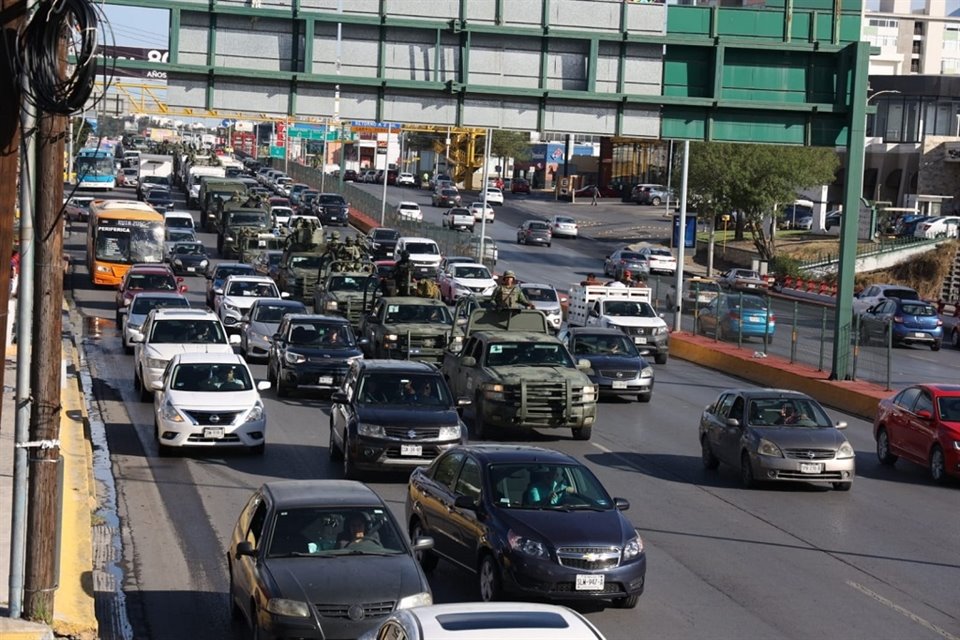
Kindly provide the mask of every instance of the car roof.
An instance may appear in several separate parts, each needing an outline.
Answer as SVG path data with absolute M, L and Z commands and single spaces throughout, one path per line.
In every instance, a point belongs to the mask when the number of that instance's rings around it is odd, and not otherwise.
M 742 395 L 745 399 L 766 398 L 799 399 L 804 399 L 816 402 L 816 400 L 806 394 L 798 391 L 787 389 L 763 388 L 748 388 L 744 389 L 727 389 L 721 393 L 734 393 Z
M 917 386 L 925 387 L 941 394 L 960 395 L 960 385 L 945 383 L 924 383 Z
M 382 372 L 395 372 L 437 373 L 438 369 L 432 364 L 420 361 L 410 360 L 372 359 L 364 359 L 359 362 L 359 366 L 364 370 Z
M 276 507 L 301 507 L 335 505 L 366 506 L 385 506 L 382 499 L 369 487 L 357 481 L 325 479 L 321 480 L 284 480 L 268 482 L 261 486 L 261 491 L 270 497 Z
M 241 355 L 235 353 L 213 352 L 209 353 L 205 352 L 189 352 L 176 354 L 173 359 L 177 360 L 178 363 L 191 364 L 227 364 L 242 365 L 246 366 L 246 362 Z
M 520 284 L 520 288 L 543 288 L 557 290 L 552 285 L 541 283 L 525 282 Z
M 169 308 L 156 308 L 150 312 L 154 315 L 156 320 L 163 319 L 183 319 L 206 320 L 219 320 L 218 316 L 212 311 L 204 309 L 190 308 L 183 309 Z
M 526 445 L 496 444 L 470 444 L 456 447 L 454 450 L 462 451 L 473 455 L 485 463 L 502 462 L 549 462 L 582 464 L 576 458 L 561 451 L 541 447 Z
M 420 208 L 420 206 L 418 203 L 410 201 L 401 201 L 398 206 L 402 207 L 405 206 L 410 206 Z
M 167 211 L 163 213 L 165 218 L 171 217 L 188 218 L 193 219 L 193 215 L 189 212 L 185 211 L 171 210 L 173 211 Z
M 346 325 L 349 324 L 349 320 L 343 316 L 323 314 L 300 313 L 298 314 L 286 314 L 283 318 L 288 318 L 292 321 L 323 321 Z
M 241 281 L 242 282 L 251 282 L 275 284 L 274 280 L 268 276 L 261 275 L 231 274 L 226 279 L 226 283 Z
M 422 237 L 402 237 L 398 240 L 401 242 L 408 243 L 427 243 L 436 244 L 436 241 L 430 238 Z
M 489 342 L 543 342 L 556 343 L 556 338 L 549 334 L 526 331 L 502 331 L 504 330 L 490 331 L 485 330 L 474 333 L 474 336 L 483 338 Z
M 483 264 L 474 262 L 458 262 L 453 263 L 453 266 L 458 267 L 486 267 Z
M 139 298 L 166 299 L 181 299 L 186 301 L 186 297 L 177 292 L 159 291 L 142 291 L 134 295 L 132 300 L 136 300 Z
M 242 262 L 236 261 L 230 262 L 221 262 L 216 265 L 216 268 L 227 267 L 233 268 L 238 267 L 242 267 L 247 268 L 253 271 L 253 266 Z
M 172 271 L 167 265 L 133 265 L 128 272 L 129 273 L 157 274 L 172 275 Z
M 279 306 L 300 307 L 302 308 L 306 306 L 302 301 L 281 298 L 277 297 L 259 297 L 254 300 L 253 305 L 258 305 L 269 304 Z
M 610 327 L 586 326 L 584 327 L 569 327 L 567 330 L 567 334 L 571 336 L 592 335 L 614 335 L 621 336 L 625 335 L 621 329 Z
M 562 606 L 549 604 L 525 602 L 462 602 L 414 608 L 398 612 L 397 617 L 407 617 L 415 619 L 422 638 L 433 638 L 454 637 L 469 640 L 487 638 L 513 631 L 520 632 L 525 640 L 553 640 L 593 638 L 599 639 L 603 637 L 581 614 Z

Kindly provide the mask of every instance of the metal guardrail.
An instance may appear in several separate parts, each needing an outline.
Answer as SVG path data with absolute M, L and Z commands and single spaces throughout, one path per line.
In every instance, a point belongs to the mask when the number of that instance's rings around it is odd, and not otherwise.
M 869 257 L 903 249 L 902 248 L 929 245 L 933 245 L 943 242 L 945 238 L 918 238 L 914 237 L 894 238 L 893 239 L 881 237 L 879 242 L 863 245 L 858 245 L 856 253 L 857 258 Z M 839 254 L 823 253 L 816 258 L 798 263 L 799 270 L 821 269 L 839 263 Z

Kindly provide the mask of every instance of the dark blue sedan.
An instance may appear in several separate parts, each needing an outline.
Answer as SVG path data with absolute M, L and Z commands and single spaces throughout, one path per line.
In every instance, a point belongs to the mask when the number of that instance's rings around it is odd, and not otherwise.
M 934 351 L 941 349 L 943 337 L 943 324 L 934 305 L 927 302 L 894 298 L 887 298 L 867 310 L 860 318 L 860 332 L 861 344 L 869 344 L 873 341 L 880 341 L 885 344 L 892 329 L 892 346 L 914 344 L 928 345 Z

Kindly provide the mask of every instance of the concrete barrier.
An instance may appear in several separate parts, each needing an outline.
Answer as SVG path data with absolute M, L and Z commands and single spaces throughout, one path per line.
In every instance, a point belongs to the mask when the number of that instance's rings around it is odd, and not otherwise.
M 369 216 L 351 207 L 348 214 L 349 224 L 364 234 L 366 234 L 372 229 L 381 226 L 378 222 Z

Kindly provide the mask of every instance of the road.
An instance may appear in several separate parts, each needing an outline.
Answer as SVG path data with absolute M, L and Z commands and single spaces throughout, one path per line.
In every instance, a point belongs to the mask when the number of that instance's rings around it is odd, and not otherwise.
M 659 368 L 651 404 L 603 401 L 592 441 L 574 442 L 569 433 L 549 431 L 518 434 L 515 442 L 548 446 L 575 455 L 589 465 L 613 495 L 627 498 L 633 506 L 627 513 L 642 534 L 648 556 L 648 588 L 635 611 L 578 606 L 611 640 L 633 638 L 699 639 L 750 638 L 818 639 L 826 637 L 959 639 L 957 596 L 960 568 L 956 553 L 957 488 L 930 485 L 922 469 L 904 463 L 891 470 L 877 464 L 869 423 L 833 410 L 831 416 L 849 423 L 847 433 L 858 454 L 858 478 L 851 493 L 837 493 L 818 486 L 773 486 L 750 492 L 740 488 L 735 471 L 705 472 L 700 465 L 696 426 L 701 410 L 724 388 L 744 385 L 742 381 L 677 360 Z M 139 402 L 132 386 L 132 358 L 123 354 L 113 321 L 113 291 L 88 289 L 83 268 L 75 265 L 74 296 L 85 320 L 83 340 L 99 405 L 93 417 L 105 425 L 122 524 L 124 589 L 131 628 L 123 635 L 104 627 L 102 638 L 131 637 L 142 639 L 244 637 L 228 618 L 225 541 L 249 493 L 266 480 L 342 477 L 328 459 L 328 405 L 317 397 L 277 399 L 273 391 L 263 393 L 269 422 L 267 451 L 263 457 L 216 453 L 159 459 L 152 437 L 151 405 Z M 515 268 L 525 279 L 567 283 L 596 268 L 605 248 L 589 241 L 555 243 L 552 250 L 508 244 L 517 220 L 552 205 L 534 202 L 500 208 L 492 232 L 501 245 L 502 268 Z M 437 603 L 476 599 L 474 580 L 442 564 L 430 579 Z M 405 478 L 373 476 L 368 482 L 402 517 Z M 77 230 L 66 240 L 75 263 L 81 262 L 83 234 Z M 203 305 L 203 279 L 188 278 L 190 302 Z M 253 366 L 256 377 L 266 378 L 264 365 Z

